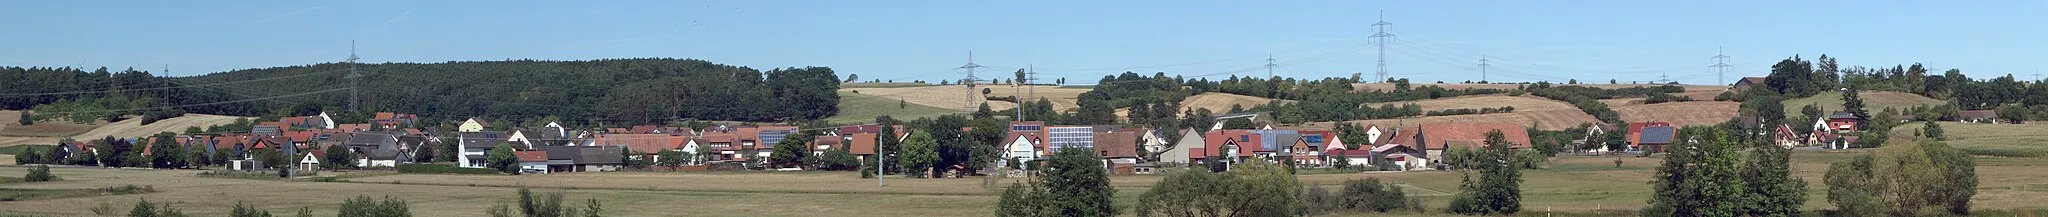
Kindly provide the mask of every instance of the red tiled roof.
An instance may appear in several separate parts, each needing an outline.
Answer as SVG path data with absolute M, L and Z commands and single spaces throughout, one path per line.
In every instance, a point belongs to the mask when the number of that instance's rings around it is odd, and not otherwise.
M 851 135 L 851 139 L 849 141 L 849 152 L 856 155 L 874 155 L 878 138 L 878 134 L 870 133 L 857 133 Z
M 681 148 L 681 145 L 690 139 L 684 136 L 676 136 L 664 134 L 611 134 L 609 135 L 600 135 L 596 144 L 600 146 L 627 146 L 629 151 L 643 153 L 653 153 L 665 150 L 673 150 Z
M 365 130 L 370 128 L 370 124 L 339 124 L 336 128 L 337 131 L 344 132 L 353 132 Z
M 548 161 L 548 156 L 546 151 L 533 150 L 535 151 L 522 151 L 514 152 L 519 162 L 543 162 Z
M 743 127 L 735 130 L 734 133 L 740 141 L 758 141 L 758 137 L 761 130 L 760 128 L 750 127 Z M 734 145 L 738 145 L 737 143 Z
M 1208 152 L 1200 153 L 1202 155 L 1218 155 L 1221 153 L 1211 153 L 1221 149 L 1228 143 L 1234 143 L 1239 147 L 1235 151 L 1238 157 L 1246 157 L 1253 156 L 1254 150 L 1262 147 L 1257 142 L 1261 136 L 1246 130 L 1218 130 L 1208 132 L 1204 136 L 1206 150 L 1212 150 Z M 1239 141 L 1242 137 L 1251 137 L 1245 141 Z
M 1424 124 L 1418 127 L 1417 133 L 1423 134 L 1418 136 L 1421 141 L 1419 147 L 1431 150 L 1439 150 L 1449 147 L 1451 141 L 1464 141 L 1473 148 L 1482 148 L 1477 146 L 1483 143 L 1487 133 L 1497 130 L 1501 132 L 1507 141 L 1513 144 L 1513 148 L 1527 148 L 1531 147 L 1529 136 L 1525 127 L 1514 123 L 1443 123 L 1439 124 Z
M 1118 130 L 1109 132 L 1095 133 L 1094 136 L 1093 146 L 1101 157 L 1108 158 L 1131 158 L 1139 156 L 1136 152 L 1137 138 L 1139 133 L 1135 132 Z
M 810 148 L 818 146 L 824 146 L 828 148 L 840 148 L 843 142 L 843 138 L 837 136 L 819 135 L 814 137 L 814 139 L 810 146 L 805 148 Z
M 295 143 L 299 143 L 310 142 L 316 135 L 316 133 L 312 131 L 287 131 L 282 134 L 290 142 Z

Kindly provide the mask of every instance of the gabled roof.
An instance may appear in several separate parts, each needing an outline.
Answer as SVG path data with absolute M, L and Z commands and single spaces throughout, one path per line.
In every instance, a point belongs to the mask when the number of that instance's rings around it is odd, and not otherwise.
M 808 148 L 813 147 L 820 146 L 824 146 L 830 148 L 838 148 L 842 147 L 843 138 L 835 136 L 821 135 L 817 135 L 814 139 Z
M 548 152 L 539 150 L 532 151 L 521 151 L 515 152 L 515 156 L 516 156 L 519 162 L 545 162 L 549 160 Z
M 1735 85 L 1741 85 L 1748 84 L 1753 85 L 1758 84 L 1762 84 L 1767 81 L 1765 77 L 1742 77 Z
M 494 146 L 505 141 L 509 135 L 502 132 L 492 131 L 483 131 L 481 132 L 463 132 L 459 134 L 460 139 L 459 142 L 470 145 Z M 483 148 L 481 147 L 473 147 L 476 148 Z
M 353 132 L 366 130 L 371 128 L 369 124 L 338 124 L 335 129 L 339 132 Z
M 480 118 L 473 117 L 466 120 L 467 121 L 471 121 L 476 123 L 480 126 L 485 127 L 487 128 L 491 126 L 491 124 L 485 120 Z
M 1637 144 L 1670 144 L 1675 138 L 1675 128 L 1671 126 L 1653 126 L 1649 127 L 1643 128 L 1640 138 L 1640 142 Z
M 1845 111 L 1838 111 L 1833 113 L 1828 116 L 1829 119 L 1857 119 L 1857 117 L 1852 113 Z
M 629 129 L 626 133 L 637 134 L 651 134 L 655 133 L 655 131 L 659 130 L 659 126 L 653 125 L 637 125 L 639 126 L 634 126 Z
M 1100 157 L 1107 158 L 1133 158 L 1138 157 L 1137 151 L 1137 138 L 1140 132 L 1118 130 L 1114 131 L 1094 134 L 1094 142 L 1093 146 Z
M 689 137 L 664 134 L 611 134 L 607 135 L 599 135 L 596 146 L 621 147 L 619 146 L 627 147 L 629 151 L 639 153 L 655 153 L 664 150 L 674 150 L 682 148 L 681 146 L 689 140 Z
M 851 135 L 848 141 L 849 152 L 856 155 L 870 155 L 875 154 L 875 151 L 879 134 L 869 133 L 857 133 Z

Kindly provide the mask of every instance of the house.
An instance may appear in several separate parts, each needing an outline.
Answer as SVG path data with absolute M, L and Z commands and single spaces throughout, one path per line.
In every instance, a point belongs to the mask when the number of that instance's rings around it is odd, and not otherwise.
M 751 138 L 755 139 L 756 143 L 746 147 L 753 147 L 756 157 L 767 158 L 772 156 L 772 148 L 783 140 L 793 136 L 801 135 L 798 131 L 798 127 L 792 126 L 761 126 L 753 128 L 744 128 L 746 129 L 755 129 L 751 131 L 743 131 L 753 133 Z M 742 139 L 749 138 L 743 135 Z
M 515 153 L 521 173 L 530 174 L 545 174 L 549 172 L 549 157 L 546 151 L 536 150 L 530 151 L 520 151 Z
M 854 155 L 864 163 L 870 157 L 876 154 L 876 148 L 880 141 L 878 134 L 872 133 L 856 133 L 845 135 L 849 138 L 847 141 L 850 153 Z M 1005 158 L 1009 157 L 1006 154 Z
M 1008 142 L 1003 146 L 1002 151 L 1004 151 L 1003 159 L 1014 159 L 1019 162 L 1030 162 L 1046 156 L 1045 147 L 1045 140 L 1037 134 L 1025 132 L 1017 132 L 1013 131 L 1007 136 Z
M 358 132 L 351 135 L 343 144 L 349 150 L 355 152 L 356 158 L 354 164 L 359 167 L 395 167 L 400 157 L 398 134 L 382 132 Z
M 1140 136 L 1138 139 L 1138 147 L 1142 148 L 1139 154 L 1141 159 L 1148 159 L 1167 148 L 1166 145 L 1171 145 L 1167 139 L 1161 133 L 1160 129 L 1147 129 L 1140 132 Z M 1174 129 L 1166 129 L 1170 130 Z
M 609 134 L 597 136 L 597 146 L 604 147 L 623 147 L 625 152 L 632 155 L 633 159 L 646 160 L 653 162 L 660 162 L 658 153 L 662 151 L 681 149 L 684 143 L 692 138 L 663 134 Z
M 1430 161 L 1421 157 L 1427 155 L 1427 151 L 1418 150 L 1411 146 L 1396 144 L 1388 144 L 1375 147 L 1369 153 L 1372 159 L 1379 160 L 1391 163 L 1397 170 L 1406 170 L 1418 168 L 1425 168 Z
M 1181 135 L 1177 142 L 1168 147 L 1162 152 L 1158 156 L 1160 162 L 1176 163 L 1183 165 L 1189 164 L 1191 159 L 1190 150 L 1196 148 L 1200 148 L 1205 147 L 1203 136 L 1204 133 L 1196 128 L 1187 128 L 1182 130 Z
M 498 145 L 506 141 L 504 133 L 491 131 L 484 131 L 480 132 L 463 132 L 458 134 L 458 139 L 457 148 L 460 152 L 456 154 L 458 159 L 457 160 L 459 166 L 469 168 L 485 168 L 487 163 L 487 153 Z
M 433 137 L 422 135 L 403 135 L 398 137 L 397 163 L 415 163 L 417 159 L 430 156 L 422 156 L 432 153 L 439 152 L 438 147 L 440 143 L 437 137 Z
M 1671 126 L 1651 126 L 1642 128 L 1642 130 L 1633 134 L 1637 135 L 1633 143 L 1638 150 L 1642 150 L 1650 152 L 1663 152 L 1665 146 L 1673 142 L 1675 139 L 1676 128 Z
M 374 114 L 369 127 L 385 130 L 393 130 L 413 126 L 415 125 L 418 118 L 416 114 L 406 114 L 387 112 L 380 112 Z
M 322 159 L 324 159 L 326 155 L 324 150 L 318 149 L 313 149 L 313 150 L 302 156 L 298 162 L 294 169 L 299 170 L 306 170 L 310 171 L 319 169 L 319 165 Z
M 1990 123 L 1995 124 L 2000 123 L 2000 119 L 1994 110 L 1965 110 L 1959 112 L 1957 121 L 1967 123 Z
M 1858 125 L 1862 120 L 1862 119 L 1849 112 L 1843 111 L 1838 111 L 1831 114 L 1827 117 L 1827 123 L 1834 128 L 1835 131 L 1857 131 L 1859 126 Z
M 1786 124 L 1781 124 L 1773 130 L 1773 137 L 1775 142 L 1780 145 L 1789 148 L 1802 144 L 1802 142 L 1799 135 L 1795 132 Z
M 1759 85 L 1763 85 L 1766 81 L 1766 77 L 1743 77 L 1734 84 L 1733 85 L 1733 89 L 1737 92 L 1742 92 Z
M 1323 165 L 1321 157 L 1322 150 L 1310 145 L 1307 138 L 1311 135 L 1304 134 L 1296 139 L 1284 150 L 1291 161 L 1292 165 Z
M 1624 140 L 1630 149 L 1640 149 L 1642 144 L 1641 139 L 1645 128 L 1652 127 L 1668 127 L 1673 125 L 1666 122 L 1639 122 L 1637 123 L 1631 123 L 1628 125 L 1627 134 L 1624 135 Z
M 1095 134 L 1093 149 L 1109 168 L 1117 174 L 1133 174 L 1129 168 L 1139 162 L 1139 146 L 1138 139 L 1144 131 L 1143 129 L 1126 128 L 1128 129 L 1117 129 Z
M 623 165 L 622 150 L 616 147 L 590 146 L 548 146 L 537 149 L 544 152 L 548 157 L 547 165 L 549 173 L 556 172 L 614 171 Z
M 457 128 L 458 132 L 480 132 L 491 126 L 489 124 L 489 123 L 479 118 L 472 117 L 466 120 L 459 124 Z
M 1412 131 L 1397 131 L 1396 137 L 1391 144 L 1408 145 L 1422 149 L 1426 154 L 1423 158 L 1432 160 L 1431 165 L 1436 160 L 1442 159 L 1442 153 L 1452 147 L 1462 147 L 1474 150 L 1483 148 L 1487 133 L 1500 131 L 1512 149 L 1522 149 L 1532 147 L 1525 126 L 1514 123 L 1437 123 L 1435 124 L 1421 124 Z
M 1255 142 L 1260 141 L 1262 135 L 1253 133 L 1248 130 L 1213 130 L 1204 134 L 1204 145 L 1199 152 L 1191 152 L 1190 158 L 1197 159 L 1206 159 L 1214 157 L 1223 157 L 1223 159 L 1216 159 L 1231 162 L 1237 162 L 1254 156 L 1254 151 L 1260 146 Z
M 835 148 L 843 147 L 844 140 L 842 137 L 827 135 L 816 135 L 811 143 L 812 147 L 809 147 L 812 156 L 823 156 L 824 153 Z

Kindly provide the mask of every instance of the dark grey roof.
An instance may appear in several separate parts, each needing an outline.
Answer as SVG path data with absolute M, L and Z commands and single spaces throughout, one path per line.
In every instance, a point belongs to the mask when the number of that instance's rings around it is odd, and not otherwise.
M 623 159 L 622 150 L 616 148 L 585 146 L 545 146 L 536 148 L 547 152 L 548 160 L 567 160 L 577 164 L 623 164 Z
M 1852 118 L 1857 118 L 1854 114 L 1846 111 L 1837 111 L 1827 117 L 1831 119 L 1845 118 L 1854 119 Z
M 1673 141 L 1675 134 L 1675 130 L 1673 127 L 1665 126 L 1656 126 L 1652 127 L 1644 127 L 1639 139 L 1643 144 L 1667 144 Z
M 379 132 L 356 132 L 342 143 L 344 144 L 353 147 L 388 147 L 395 149 L 398 140 L 395 134 Z
M 477 145 L 492 146 L 505 142 L 509 134 L 493 131 L 484 131 L 482 132 L 464 132 L 460 133 L 460 142 L 468 145 L 475 146 Z

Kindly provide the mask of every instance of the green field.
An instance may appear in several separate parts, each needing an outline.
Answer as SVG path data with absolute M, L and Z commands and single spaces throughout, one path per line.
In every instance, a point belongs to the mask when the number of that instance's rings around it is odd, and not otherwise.
M 1874 112 L 1889 108 L 1893 108 L 1902 110 L 1921 105 L 1940 105 L 1946 101 L 1926 97 L 1915 94 L 1892 91 L 1860 91 L 1859 96 L 1864 99 L 1867 111 Z M 1812 97 L 1789 99 L 1782 102 L 1787 115 L 1799 115 L 1803 107 L 1809 105 L 1818 105 L 1823 111 L 1822 115 L 1826 115 L 1841 109 L 1843 102 L 1840 92 L 1832 91 L 1825 91 Z M 1811 117 L 1803 117 L 1810 119 L 1799 123 L 1811 124 Z
M 878 115 L 888 115 L 901 120 L 909 120 L 921 117 L 935 117 L 947 114 L 958 113 L 956 110 L 927 106 L 911 103 L 906 106 L 902 106 L 899 100 L 845 91 L 839 91 L 840 100 L 837 107 L 841 110 L 837 115 L 826 118 L 825 121 L 836 124 L 863 123 L 872 123 Z
M 2004 124 L 1939 122 L 1947 138 L 1945 142 L 1975 155 L 1997 157 L 2011 157 L 2048 158 L 2048 139 L 2048 124 Z M 1905 136 L 1919 137 L 1918 133 L 1925 125 L 1921 122 L 1908 122 L 1893 129 L 1894 138 Z

